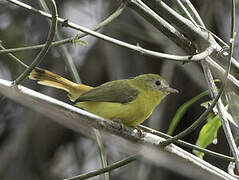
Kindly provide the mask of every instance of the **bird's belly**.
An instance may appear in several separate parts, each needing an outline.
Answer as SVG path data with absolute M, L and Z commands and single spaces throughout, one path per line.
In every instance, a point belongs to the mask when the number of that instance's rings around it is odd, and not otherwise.
M 81 102 L 76 104 L 76 106 L 82 108 L 87 111 L 93 113 L 102 117 L 106 119 L 112 120 L 116 120 L 122 122 L 124 125 L 129 126 L 135 126 L 141 123 L 148 118 L 151 114 L 155 106 L 153 107 L 144 102 L 142 103 L 132 101 L 132 102 L 125 104 L 118 103 L 102 102 Z

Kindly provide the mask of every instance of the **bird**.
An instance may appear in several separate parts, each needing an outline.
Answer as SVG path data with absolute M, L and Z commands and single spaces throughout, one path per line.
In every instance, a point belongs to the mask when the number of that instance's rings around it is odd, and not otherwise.
M 157 74 L 145 74 L 139 75 L 133 78 L 116 80 L 107 82 L 101 85 L 96 87 L 92 87 L 87 85 L 75 83 L 61 76 L 47 70 L 40 68 L 36 68 L 30 73 L 29 78 L 38 82 L 36 83 L 43 85 L 48 86 L 66 91 L 70 100 L 72 101 L 75 106 L 82 109 L 102 117 L 109 120 L 121 123 L 123 126 L 127 126 L 132 127 L 138 129 L 137 125 L 138 125 L 145 121 L 151 115 L 154 110 L 167 95 L 171 93 L 178 93 L 178 90 L 170 87 L 166 80 Z

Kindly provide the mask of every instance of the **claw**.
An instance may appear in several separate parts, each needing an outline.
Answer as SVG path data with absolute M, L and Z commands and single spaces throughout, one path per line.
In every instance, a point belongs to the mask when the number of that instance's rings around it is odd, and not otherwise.
M 120 127 L 120 130 L 122 130 L 125 126 L 119 118 L 112 118 L 114 119 L 110 119 L 113 121 L 119 123 Z
M 123 124 L 121 120 L 122 119 L 116 118 L 115 118 L 111 119 L 111 120 L 120 124 L 121 131 L 123 128 L 125 128 L 126 125 Z M 144 132 L 144 131 L 137 126 L 129 126 L 135 129 L 139 132 L 141 138 L 142 136 L 143 138 Z
M 143 138 L 144 132 L 144 131 L 137 126 L 130 126 L 135 129 L 139 132 L 141 138 L 142 136 Z

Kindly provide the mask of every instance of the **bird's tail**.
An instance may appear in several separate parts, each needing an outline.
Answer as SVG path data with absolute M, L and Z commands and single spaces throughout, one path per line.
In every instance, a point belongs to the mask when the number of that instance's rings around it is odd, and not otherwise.
M 68 92 L 68 97 L 69 95 L 70 100 L 74 102 L 82 93 L 89 91 L 92 87 L 85 85 L 81 84 L 77 84 L 58 75 L 47 70 L 39 68 L 35 68 L 30 74 L 29 77 L 30 79 L 38 81 L 36 82 L 38 83 L 47 86 L 48 86 L 64 90 L 64 91 Z

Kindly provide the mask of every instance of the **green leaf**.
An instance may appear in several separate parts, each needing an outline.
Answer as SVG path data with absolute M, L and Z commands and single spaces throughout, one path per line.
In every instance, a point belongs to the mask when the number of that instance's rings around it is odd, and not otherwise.
M 77 39 L 76 39 L 74 40 L 73 41 L 74 46 L 75 48 L 76 44 L 83 45 L 83 46 L 87 46 L 88 43 L 85 41 Z
M 76 47 L 76 44 L 83 45 L 83 46 L 87 46 L 88 43 L 85 41 L 79 39 L 79 35 L 81 34 L 81 30 L 80 32 L 79 30 L 73 41 L 72 42 L 74 47 Z
M 232 124 L 238 128 L 238 126 L 234 120 L 230 113 L 228 113 L 227 109 L 228 111 L 228 105 L 225 106 L 225 110 L 224 113 L 223 111 L 224 115 L 228 121 L 232 123 Z M 202 102 L 201 106 L 207 109 L 208 109 L 208 106 L 213 102 L 211 101 L 207 101 L 203 103 Z M 214 113 L 217 114 L 218 114 L 218 111 L 216 107 L 214 107 L 213 110 Z
M 221 122 L 219 116 L 219 115 L 212 117 L 212 113 L 209 114 L 211 114 L 208 119 L 208 121 L 202 128 L 199 134 L 198 141 L 197 139 L 196 145 L 197 145 L 202 148 L 206 148 L 208 145 L 212 144 L 215 139 L 217 139 L 217 134 L 218 130 L 221 126 Z M 193 150 L 193 153 L 198 156 L 198 157 L 203 159 L 204 153 L 202 152 L 196 151 L 198 150 Z
M 207 101 L 200 104 L 200 106 L 205 107 L 203 108 L 208 109 L 209 105 L 213 102 L 211 100 L 209 101 Z
M 194 97 L 193 98 L 186 102 L 182 105 L 181 105 L 175 114 L 170 124 L 169 128 L 167 132 L 167 134 L 172 135 L 173 133 L 173 132 L 180 121 L 182 117 L 185 113 L 189 107 L 201 98 L 209 94 L 209 90 L 205 91 Z

